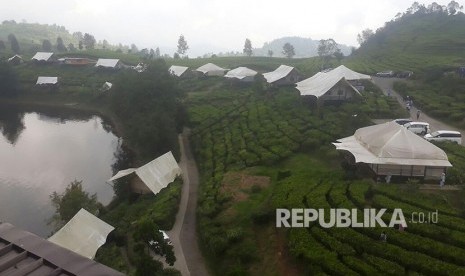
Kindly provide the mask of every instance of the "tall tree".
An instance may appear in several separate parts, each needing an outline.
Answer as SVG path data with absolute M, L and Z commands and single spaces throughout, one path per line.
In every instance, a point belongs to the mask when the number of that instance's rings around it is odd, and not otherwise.
M 250 57 L 253 53 L 251 40 L 247 38 L 246 39 L 244 45 L 243 53 Z
M 0 62 L 0 96 L 12 96 L 16 94 L 18 82 L 17 81 L 17 76 L 15 72 L 8 63 L 4 62 Z
M 56 43 L 57 51 L 60 52 L 66 52 L 67 50 L 66 46 L 65 46 L 62 38 L 60 37 L 58 37 L 56 42 L 57 44 Z
M 78 44 L 79 51 L 80 50 L 84 49 L 83 48 L 83 42 L 81 39 Z
M 3 40 L 0 40 L 0 50 L 2 50 L 6 49 L 6 46 Z
M 295 54 L 294 46 L 292 45 L 288 42 L 283 45 L 283 49 L 282 53 L 288 58 L 292 58 Z
M 151 48 L 149 52 L 149 58 L 152 59 L 153 59 L 155 55 L 155 51 Z
M 155 56 L 154 54 L 155 58 L 160 58 L 161 56 L 160 50 L 158 46 L 155 50 Z
M 273 57 L 274 52 L 270 49 L 269 49 L 267 53 L 269 57 Z
M 9 34 L 8 37 L 8 39 L 10 43 L 12 51 L 16 54 L 20 53 L 20 47 L 15 35 L 13 34 Z
M 76 49 L 73 43 L 69 43 L 68 47 L 69 51 L 76 51 Z
M 107 40 L 105 38 L 102 43 L 102 45 L 103 49 L 107 49 L 109 46 L 109 44 Z
M 360 35 L 360 32 L 357 36 L 357 40 L 359 44 L 360 45 L 364 44 L 370 37 L 374 35 L 374 32 L 370 29 L 364 29 Z
M 137 53 L 138 52 L 138 48 L 135 44 L 131 44 L 131 52 L 133 53 Z
M 457 12 L 462 10 L 463 8 L 464 7 L 457 2 L 453 0 L 447 6 L 448 13 L 451 15 L 455 15 Z
M 94 49 L 96 42 L 96 40 L 93 35 L 86 33 L 85 33 L 82 41 L 86 49 Z
M 179 40 L 178 38 L 177 53 L 180 55 L 185 55 L 185 54 L 189 48 L 189 47 L 186 40 L 185 39 L 184 35 L 180 35 Z
M 317 49 L 318 53 L 318 54 L 323 61 L 323 68 L 326 68 L 329 62 L 329 61 L 339 49 L 337 43 L 332 39 L 325 39 L 327 40 L 321 39 Z
M 51 42 L 47 39 L 43 40 L 42 46 L 42 50 L 46 52 L 51 52 L 52 50 L 52 46 Z

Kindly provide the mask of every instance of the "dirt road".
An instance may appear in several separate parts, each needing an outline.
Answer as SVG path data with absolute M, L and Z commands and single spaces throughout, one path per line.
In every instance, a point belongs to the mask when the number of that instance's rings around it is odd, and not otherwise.
M 198 238 L 196 230 L 196 211 L 198 195 L 197 193 L 199 182 L 197 167 L 191 151 L 188 138 L 189 134 L 189 130 L 185 129 L 181 135 L 179 135 L 179 140 L 181 152 L 181 159 L 179 165 L 182 171 L 183 181 L 182 195 L 178 213 L 172 230 L 167 233 L 172 241 L 177 260 L 174 267 L 180 271 L 183 276 L 205 276 L 209 275 L 206 268 L 205 262 L 198 246 Z
M 421 111 L 419 119 L 417 120 L 416 115 L 418 110 L 415 106 L 415 101 L 414 106 L 410 111 L 410 119 L 416 121 L 428 122 L 430 125 L 431 132 L 438 130 L 455 130 L 460 132 L 464 135 L 465 131 L 449 125 L 445 123 L 432 118 L 422 111 Z M 391 78 L 372 77 L 374 83 L 381 88 L 384 94 L 386 95 L 390 92 L 391 97 L 396 97 L 399 103 L 402 107 L 406 107 L 403 99 L 393 88 L 394 82 L 398 81 L 402 81 L 405 79 Z M 462 139 L 462 145 L 465 145 L 465 139 Z

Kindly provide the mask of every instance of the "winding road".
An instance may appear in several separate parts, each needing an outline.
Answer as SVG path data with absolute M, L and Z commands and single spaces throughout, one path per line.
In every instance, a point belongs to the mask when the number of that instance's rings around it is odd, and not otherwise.
M 380 87 L 385 95 L 388 95 L 389 90 L 391 93 L 391 97 L 396 97 L 396 98 L 401 106 L 405 106 L 404 100 L 393 88 L 394 82 L 399 81 L 403 81 L 406 79 L 392 78 L 372 77 L 373 82 L 379 87 Z M 432 118 L 422 111 L 418 120 L 429 123 L 430 125 L 431 132 L 439 130 L 453 130 L 461 132 L 464 135 L 465 131 L 456 127 L 451 126 L 445 123 Z M 418 110 L 415 106 L 415 101 L 414 103 L 414 107 L 411 108 L 410 113 L 410 119 L 417 121 L 416 116 Z M 465 139 L 462 139 L 462 146 L 465 146 Z
M 175 255 L 177 259 L 173 267 L 181 272 L 183 276 L 205 276 L 209 275 L 205 263 L 205 261 L 199 249 L 198 242 L 198 238 L 196 224 L 196 212 L 198 193 L 199 180 L 197 167 L 190 146 L 188 138 L 190 133 L 189 129 L 185 128 L 182 134 L 178 136 L 181 153 L 181 158 L 179 164 L 182 171 L 183 181 L 182 195 L 178 212 L 175 223 L 172 229 L 167 233 L 173 244 Z

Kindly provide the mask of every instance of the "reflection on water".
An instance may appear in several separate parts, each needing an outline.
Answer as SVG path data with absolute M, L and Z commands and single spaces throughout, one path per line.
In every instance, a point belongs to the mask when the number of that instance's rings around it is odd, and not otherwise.
M 2 135 L 0 135 L 0 220 L 9 222 L 15 225 L 44 237 L 50 234 L 50 230 L 45 221 L 52 216 L 54 211 L 50 203 L 49 195 L 55 191 L 62 193 L 67 185 L 74 180 L 83 180 L 83 188 L 91 194 L 96 193 L 100 202 L 107 205 L 113 197 L 113 190 L 105 181 L 112 176 L 112 165 L 115 161 L 115 153 L 119 151 L 119 142 L 117 137 L 109 131 L 109 127 L 99 117 L 86 114 L 66 114 L 55 110 L 47 111 L 33 112 L 15 107 L 8 107 L 0 106 L 0 127 Z

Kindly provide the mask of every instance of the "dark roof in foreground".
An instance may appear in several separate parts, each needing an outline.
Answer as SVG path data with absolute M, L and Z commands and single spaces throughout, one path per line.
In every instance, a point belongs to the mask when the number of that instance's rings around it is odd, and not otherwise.
M 77 275 L 101 276 L 106 275 L 124 275 L 124 274 L 92 260 L 79 255 L 67 249 L 63 248 L 36 235 L 18 228 L 8 223 L 4 223 L 0 222 L 0 275 L 10 275 L 14 276 L 25 275 L 32 276 L 55 275 L 64 275 L 62 276 Z

